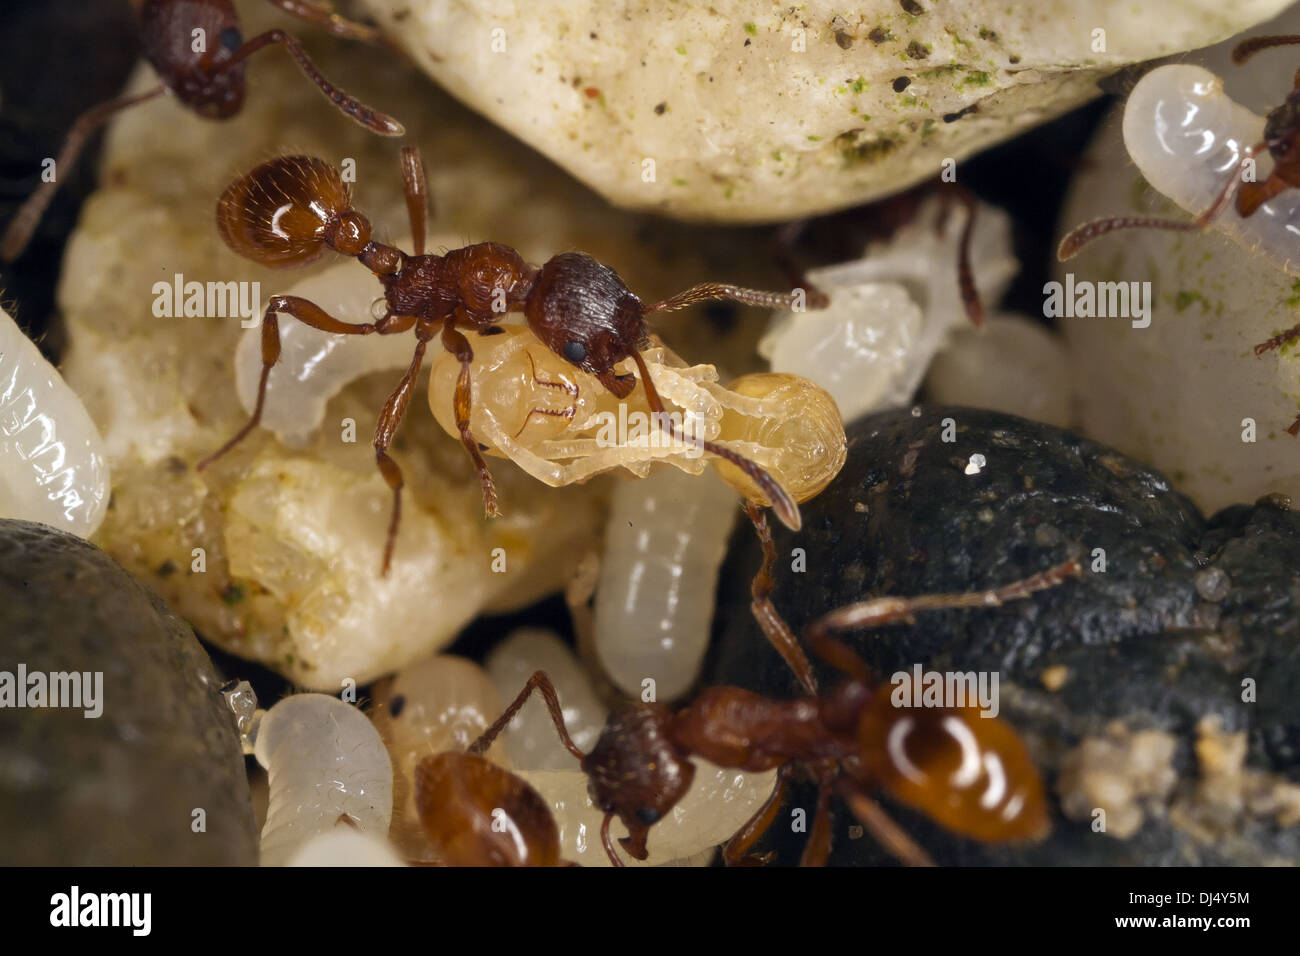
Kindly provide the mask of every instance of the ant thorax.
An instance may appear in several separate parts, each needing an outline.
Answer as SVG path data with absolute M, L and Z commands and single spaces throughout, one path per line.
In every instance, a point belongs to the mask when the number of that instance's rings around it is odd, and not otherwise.
M 1266 119 L 1227 97 L 1220 77 L 1205 68 L 1177 63 L 1160 67 L 1145 76 L 1132 90 L 1123 113 L 1124 146 L 1148 183 L 1188 212 L 1197 216 L 1212 206 L 1236 168 L 1241 166 L 1246 148 L 1265 139 Z M 1290 274 L 1300 274 L 1300 260 L 1296 253 L 1300 229 L 1300 195 L 1291 189 L 1264 202 L 1246 219 L 1231 207 L 1223 210 L 1210 221 L 1210 226 L 1244 247 L 1264 255 Z M 1274 165 L 1269 155 L 1258 155 L 1245 183 L 1263 183 Z M 1294 109 L 1285 105 L 1270 113 L 1266 127 L 1275 138 L 1278 134 L 1277 124 Z
M 500 334 L 473 338 L 471 428 L 490 454 L 511 459 L 533 477 L 553 487 L 570 484 L 619 467 L 643 478 L 656 462 L 665 462 L 694 475 L 712 463 L 724 479 L 746 497 L 756 501 L 760 493 L 736 466 L 705 455 L 690 439 L 714 441 L 766 468 L 798 502 L 820 491 L 842 467 L 846 445 L 838 411 L 826 392 L 797 376 L 765 374 L 747 376 L 723 388 L 712 365 L 689 366 L 668 348 L 656 344 L 641 355 L 683 438 L 676 438 L 658 426 L 641 388 L 633 389 L 626 399 L 618 399 L 593 376 L 574 367 L 542 344 L 526 327 L 509 326 Z M 433 415 L 450 435 L 457 435 L 452 402 L 460 367 L 454 356 L 444 352 L 434 355 L 428 396 Z M 619 372 L 636 373 L 629 360 L 618 367 Z

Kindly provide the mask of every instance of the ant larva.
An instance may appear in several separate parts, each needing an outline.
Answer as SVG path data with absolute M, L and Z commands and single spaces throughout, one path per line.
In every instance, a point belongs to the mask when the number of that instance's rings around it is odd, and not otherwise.
M 378 468 L 394 495 L 381 572 L 388 573 L 400 518 L 402 471 L 387 451 L 411 398 L 429 341 L 436 335 L 460 365 L 453 400 L 456 430 L 477 471 L 488 517 L 499 515 L 495 487 L 471 423 L 473 350 L 465 333 L 499 334 L 506 311 L 524 312 L 528 328 L 556 356 L 590 376 L 618 399 L 629 397 L 639 378 L 652 417 L 669 437 L 737 466 L 761 491 L 783 523 L 796 531 L 801 524 L 795 500 L 763 467 L 719 443 L 682 433 L 668 414 L 641 352 L 648 346 L 647 316 L 719 298 L 761 307 L 825 306 L 827 299 L 812 289 L 787 294 L 752 290 L 721 283 L 702 283 L 667 299 L 646 305 L 625 286 L 614 270 L 579 252 L 561 253 L 539 267 L 527 264 L 513 247 L 485 241 L 435 255 L 424 254 L 427 192 L 424 168 L 418 148 L 403 147 L 401 162 L 414 254 L 371 239 L 371 223 L 352 206 L 351 189 L 338 168 L 311 156 L 282 156 L 262 164 L 227 188 L 218 202 L 217 217 L 221 237 L 237 254 L 270 267 L 291 267 L 313 261 L 328 249 L 356 259 L 373 273 L 384 288 L 384 315 L 375 322 L 353 323 L 334 318 L 312 302 L 297 296 L 273 295 L 266 309 L 261 330 L 262 365 L 255 407 L 248 422 L 227 443 L 197 465 L 202 470 L 257 428 L 264 408 L 269 373 L 281 354 L 277 315 L 284 313 L 315 329 L 337 335 L 396 334 L 414 330 L 416 341 L 411 363 L 380 414 L 373 442 Z M 638 374 L 617 370 L 628 359 Z
M 800 647 L 783 649 L 783 656 L 802 658 L 802 666 L 791 665 L 811 695 L 793 700 L 775 700 L 738 687 L 706 687 L 687 707 L 674 711 L 659 703 L 630 702 L 611 714 L 594 748 L 584 755 L 569 738 L 552 685 L 544 672 L 536 672 L 512 703 L 469 749 L 472 754 L 486 750 L 535 690 L 542 692 L 558 735 L 586 772 L 591 800 L 603 813 L 601 841 L 613 865 L 622 866 L 609 830 L 616 816 L 629 832 L 619 843 L 635 859 L 646 859 L 648 830 L 674 808 L 689 790 L 695 773 L 694 755 L 719 767 L 751 771 L 779 769 L 778 784 L 767 801 L 727 844 L 723 858 L 730 865 L 768 862 L 746 854 L 774 821 L 795 771 L 806 770 L 818 783 L 816 810 L 801 863 L 822 866 L 831 850 L 830 800 L 837 792 L 881 844 L 904 863 L 924 866 L 930 859 L 870 797 L 877 790 L 924 813 L 954 833 L 985 842 L 1011 842 L 1040 838 L 1050 826 L 1042 782 L 1021 739 L 1007 722 L 982 716 L 977 707 L 897 707 L 854 650 L 831 634 L 909 619 L 922 610 L 997 606 L 1058 585 L 1082 573 L 1078 561 L 1071 560 L 1032 576 L 988 591 L 872 599 L 838 609 L 811 623 L 805 634 L 814 653 L 846 676 L 830 693 L 820 694 Z M 770 571 L 777 554 L 760 511 L 750 506 L 764 546 L 764 568 L 754 585 L 756 615 L 770 588 Z
M 184 106 L 207 119 L 227 119 L 241 111 L 245 96 L 245 60 L 259 51 L 276 43 L 284 47 L 307 78 L 343 113 L 376 135 L 403 136 L 405 128 L 393 118 L 372 109 L 329 82 L 314 65 L 296 38 L 277 27 L 245 40 L 232 0 L 135 0 L 144 55 L 159 76 L 161 84 L 143 93 L 124 95 L 95 106 L 80 116 L 67 133 L 54 167 L 56 178 L 43 182 L 21 206 L 0 240 L 0 261 L 12 262 L 23 252 L 66 173 L 96 129 L 118 112 L 170 91 Z M 381 34 L 374 28 L 354 23 L 308 0 L 267 0 L 283 11 L 319 26 L 338 37 L 381 43 Z
M 670 441 L 655 427 L 646 392 L 619 399 L 594 378 L 546 347 L 529 329 L 515 325 L 474 342 L 470 427 L 486 453 L 507 457 L 535 479 L 554 487 L 572 484 L 619 466 L 642 478 L 660 461 L 695 475 L 712 463 L 722 478 L 744 497 L 760 501 L 764 493 L 753 485 L 745 471 L 720 458 L 705 458 L 690 437 Z M 651 339 L 640 354 L 660 399 L 684 411 L 669 413 L 672 424 L 740 455 L 772 474 L 796 503 L 808 500 L 824 488 L 844 464 L 846 441 L 839 412 L 831 396 L 808 380 L 784 373 L 755 373 L 722 386 L 712 365 L 688 366 L 670 350 Z M 459 433 L 452 411 L 460 367 L 454 355 L 443 351 L 432 360 L 428 401 L 436 420 L 454 437 Z M 615 437 L 619 421 L 632 422 L 625 435 Z
M 1058 246 L 1058 258 L 1065 262 L 1094 240 L 1115 231 L 1134 228 L 1199 233 L 1213 226 L 1241 245 L 1260 252 L 1294 275 L 1300 272 L 1295 250 L 1300 213 L 1293 198 L 1289 206 L 1276 200 L 1300 185 L 1300 72 L 1284 102 L 1262 119 L 1226 97 L 1220 78 L 1200 67 L 1180 64 L 1160 67 L 1143 77 L 1133 89 L 1125 106 L 1123 128 L 1125 145 L 1147 181 L 1184 208 L 1202 211 L 1189 221 L 1141 216 L 1113 216 L 1087 222 L 1070 231 Z M 1240 65 L 1261 50 L 1300 43 L 1300 36 L 1261 36 L 1245 39 L 1232 49 L 1232 61 Z M 1253 347 L 1257 357 L 1300 339 L 1299 324 Z M 1274 164 L 1267 176 L 1257 182 L 1253 175 L 1255 158 L 1266 152 Z M 1300 415 L 1286 431 L 1300 437 Z M 1236 215 L 1223 214 L 1231 204 Z

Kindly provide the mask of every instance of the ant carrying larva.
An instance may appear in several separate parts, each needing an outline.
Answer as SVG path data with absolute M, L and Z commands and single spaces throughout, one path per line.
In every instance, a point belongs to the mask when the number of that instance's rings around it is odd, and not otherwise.
M 235 446 L 260 424 L 270 372 L 280 357 L 279 314 L 289 315 L 320 331 L 337 335 L 390 335 L 414 330 L 416 342 L 408 369 L 381 412 L 373 442 L 378 469 L 394 495 L 381 571 L 388 574 L 400 519 L 402 470 L 387 452 L 412 396 L 428 343 L 437 335 L 459 365 L 453 400 L 455 423 L 461 442 L 477 469 L 487 515 L 499 514 L 495 486 L 471 424 L 473 348 L 464 332 L 497 335 L 504 312 L 524 312 L 529 331 L 566 364 L 586 373 L 617 398 L 626 399 L 640 381 L 648 409 L 670 438 L 683 440 L 702 453 L 721 458 L 742 472 L 786 525 L 796 530 L 801 522 L 796 501 L 768 471 L 750 459 L 712 440 L 683 434 L 671 419 L 642 352 L 648 345 L 647 316 L 718 298 L 763 307 L 822 306 L 826 299 L 816 291 L 766 292 L 719 283 L 704 283 L 647 306 L 627 288 L 612 269 L 581 253 L 561 253 L 539 267 L 527 264 L 512 247 L 484 241 L 435 256 L 424 254 L 427 190 L 422 159 L 414 146 L 402 150 L 402 169 L 414 254 L 372 240 L 370 222 L 352 207 L 351 189 L 338 168 L 313 157 L 287 156 L 267 161 L 227 188 L 217 204 L 220 235 L 231 249 L 255 262 L 274 267 L 302 266 L 330 249 L 356 259 L 373 272 L 384 288 L 385 313 L 375 322 L 353 323 L 337 319 L 303 297 L 273 295 L 261 323 L 262 365 L 256 404 L 248 423 L 222 447 L 199 463 L 200 470 Z M 635 372 L 621 370 L 629 360 Z

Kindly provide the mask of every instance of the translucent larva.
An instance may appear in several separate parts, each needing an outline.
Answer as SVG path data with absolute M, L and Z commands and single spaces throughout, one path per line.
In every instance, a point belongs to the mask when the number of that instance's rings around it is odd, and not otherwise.
M 832 297 L 830 306 L 824 310 L 776 313 L 758 351 L 770 360 L 772 370 L 801 376 L 829 391 L 847 423 L 874 409 L 904 404 L 911 400 L 934 354 L 951 330 L 968 324 L 955 272 L 964 213 L 948 216 L 937 198 L 923 205 L 913 221 L 898 230 L 889 241 L 870 244 L 860 259 L 808 272 L 809 281 Z M 982 301 L 995 303 L 1019 267 L 1011 251 L 1010 222 L 1004 212 L 980 203 L 973 233 L 971 268 Z
M 344 815 L 359 832 L 386 837 L 392 815 L 393 768 L 386 747 L 374 726 L 355 706 L 323 694 L 301 694 L 284 698 L 266 713 L 258 727 L 254 753 L 267 772 L 270 794 L 267 815 L 261 838 L 261 861 L 263 865 L 284 865 L 313 837 L 334 831 Z
M 1226 96 L 1221 78 L 1208 70 L 1195 65 L 1173 64 L 1154 69 L 1135 85 L 1126 103 L 1122 127 L 1126 149 L 1149 184 L 1194 216 L 1210 208 L 1242 161 L 1244 149 L 1263 140 L 1265 119 Z M 1288 273 L 1300 275 L 1300 191 L 1291 189 L 1264 203 L 1246 219 L 1229 207 L 1212 220 L 1210 225 L 1241 245 L 1269 258 Z M 1261 155 L 1255 181 L 1263 181 L 1270 159 Z
M 103 520 L 110 494 L 110 474 L 102 438 L 80 399 L 7 313 L 0 309 L 0 516 L 38 521 L 87 538 L 93 534 Z
M 613 496 L 595 605 L 595 647 L 603 670 L 620 690 L 631 696 L 641 696 L 646 679 L 653 680 L 658 700 L 669 700 L 685 692 L 695 682 L 707 646 L 714 609 L 718 571 L 725 553 L 727 537 L 739 512 L 734 491 L 712 474 L 695 477 L 667 468 L 639 482 L 620 484 Z

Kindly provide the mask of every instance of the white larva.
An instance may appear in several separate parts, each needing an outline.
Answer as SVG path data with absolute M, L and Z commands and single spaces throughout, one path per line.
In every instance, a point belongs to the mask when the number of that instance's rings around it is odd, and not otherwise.
M 936 355 L 925 380 L 926 401 L 1000 411 L 1068 429 L 1072 423 L 1071 403 L 1073 371 L 1062 337 L 1038 323 L 1017 315 L 991 314 L 983 329 L 959 328 L 953 332 L 950 342 Z
M 602 668 L 619 690 L 639 699 L 647 680 L 653 680 L 657 699 L 669 700 L 683 694 L 696 680 L 707 645 L 714 609 L 718 572 L 725 554 L 727 538 L 739 513 L 735 492 L 711 473 L 695 477 L 666 468 L 639 482 L 621 484 L 614 493 L 606 534 L 605 551 L 595 602 L 595 647 Z
M 391 819 L 393 774 L 390 758 L 378 731 L 355 706 L 323 694 L 298 694 L 283 699 L 265 714 L 258 728 L 254 752 L 259 763 L 267 770 L 270 793 L 268 811 L 261 838 L 261 861 L 263 865 L 284 865 L 310 840 L 320 834 L 333 832 L 345 814 L 360 832 L 386 837 Z
M 1131 157 L 1149 184 L 1193 215 L 1200 215 L 1213 204 L 1228 180 L 1240 166 L 1245 149 L 1262 141 L 1265 119 L 1226 96 L 1221 78 L 1208 70 L 1194 65 L 1179 64 L 1160 67 L 1145 76 L 1133 89 L 1126 103 L 1122 125 L 1125 145 Z M 1260 206 L 1249 218 L 1241 218 L 1232 206 L 1220 212 L 1210 224 L 1240 245 L 1264 255 L 1290 274 L 1300 274 L 1300 190 L 1289 190 Z M 1272 162 L 1265 151 L 1256 157 L 1256 181 L 1264 180 Z
M 275 433 L 286 444 L 299 445 L 307 441 L 322 423 L 327 402 L 350 383 L 368 373 L 390 369 L 405 369 L 411 361 L 415 343 L 413 334 L 351 336 L 326 333 L 284 316 L 278 322 L 282 354 L 268 379 L 267 393 L 261 426 Z M 344 259 L 293 285 L 287 294 L 307 298 L 341 321 L 360 323 L 371 320 L 371 304 L 383 294 L 380 285 L 353 261 Z M 255 405 L 261 369 L 261 324 L 246 331 L 238 344 L 234 363 L 238 397 L 244 409 L 251 414 Z M 409 240 L 403 239 L 399 246 L 410 249 Z
M 110 475 L 102 438 L 81 401 L 8 314 L 0 308 L 0 516 L 41 522 L 88 539 L 101 524 L 109 501 Z
M 809 271 L 809 281 L 831 296 L 830 306 L 824 310 L 776 313 L 758 349 L 774 370 L 807 378 L 831 393 L 846 423 L 876 409 L 901 405 L 910 402 L 932 358 L 951 330 L 968 322 L 961 299 L 957 277 L 959 240 L 965 212 L 949 215 L 938 235 L 934 229 L 942 210 L 936 199 L 924 204 L 914 221 L 898 230 L 890 241 L 871 244 L 858 260 Z M 980 203 L 972 239 L 971 268 L 982 302 L 995 303 L 1019 268 L 1011 252 L 1010 225 L 1005 212 Z
M 502 700 L 510 702 L 536 670 L 545 671 L 556 689 L 566 726 L 575 744 L 585 752 L 595 745 L 605 720 L 606 710 L 597 697 L 587 675 L 566 645 L 552 632 L 534 628 L 521 628 L 492 650 L 485 664 L 488 675 Z M 578 768 L 578 760 L 561 744 L 542 698 L 535 693 L 507 727 L 501 738 L 512 766 L 530 770 L 573 770 Z
M 392 867 L 405 865 L 388 841 L 386 837 L 355 831 L 350 826 L 340 823 L 333 830 L 319 833 L 301 845 L 288 862 L 287 866 L 304 867 Z

